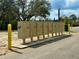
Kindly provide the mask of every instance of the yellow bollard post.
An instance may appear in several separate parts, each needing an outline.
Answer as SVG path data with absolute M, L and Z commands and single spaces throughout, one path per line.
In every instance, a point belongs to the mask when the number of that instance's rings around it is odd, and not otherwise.
M 70 24 L 68 24 L 68 30 L 70 36 Z
M 8 49 L 11 49 L 12 48 L 11 44 L 12 46 L 12 25 L 10 24 L 8 24 Z

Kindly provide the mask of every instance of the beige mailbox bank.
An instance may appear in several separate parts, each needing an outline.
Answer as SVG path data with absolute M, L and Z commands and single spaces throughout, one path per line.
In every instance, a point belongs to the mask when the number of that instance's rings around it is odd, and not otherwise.
M 60 22 L 54 22 L 46 21 L 48 22 L 44 21 L 43 22 L 41 21 L 22 21 L 18 22 L 18 38 L 21 39 L 25 40 L 27 38 L 31 38 L 31 42 L 32 41 L 34 40 L 32 39 L 34 36 L 38 37 L 38 41 L 39 40 L 39 36 L 42 35 L 43 37 L 43 39 L 45 39 L 45 35 L 48 35 L 48 39 L 49 38 L 49 34 L 52 34 L 52 38 L 54 36 L 62 35 L 64 31 L 64 23 Z

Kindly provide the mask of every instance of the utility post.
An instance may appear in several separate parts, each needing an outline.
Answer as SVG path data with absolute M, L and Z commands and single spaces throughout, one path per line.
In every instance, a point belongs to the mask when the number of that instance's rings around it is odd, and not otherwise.
M 58 10 L 58 19 L 60 22 L 60 7 Z
M 12 25 L 10 24 L 8 24 L 8 49 L 10 50 L 12 47 Z

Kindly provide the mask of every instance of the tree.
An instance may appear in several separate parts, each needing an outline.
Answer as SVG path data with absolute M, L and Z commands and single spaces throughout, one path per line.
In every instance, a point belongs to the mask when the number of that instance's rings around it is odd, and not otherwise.
M 10 20 L 18 18 L 17 17 L 17 13 L 16 15 L 17 9 L 15 5 L 15 1 L 13 0 L 1 0 L 0 3 L 0 12 L 1 16 L 0 14 L 1 19 L 8 22 L 9 24 Z
M 76 22 L 77 18 L 75 14 L 71 14 L 73 15 L 70 15 L 70 19 L 72 22 L 72 24 L 76 24 Z
M 60 16 L 60 21 L 64 22 L 66 24 L 71 24 L 71 21 L 68 16 L 62 16 L 61 18 Z
M 49 8 L 50 4 L 45 0 L 32 0 L 28 2 L 27 0 L 18 0 L 16 4 L 18 5 L 16 5 L 18 8 L 19 12 L 17 12 L 18 16 L 18 18 L 21 18 L 19 19 L 25 21 L 25 20 L 29 21 L 31 17 L 36 16 L 41 16 L 45 18 L 46 16 L 50 14 L 49 12 L 50 6 Z
M 27 18 L 29 14 L 28 12 L 30 9 L 29 3 L 31 3 L 26 0 L 17 0 L 16 3 L 17 9 L 18 7 L 18 12 L 17 12 L 19 19 L 25 21 Z
M 30 6 L 31 4 L 31 9 L 29 11 L 29 15 L 36 16 L 36 17 L 39 16 L 46 18 L 49 14 L 50 16 L 50 11 L 51 7 L 50 9 L 50 3 L 46 0 L 33 0 L 32 2 L 31 0 Z
M 17 7 L 15 5 L 15 0 L 0 0 L 0 20 L 1 24 L 0 25 L 2 26 L 3 30 L 7 29 L 7 24 L 12 22 L 12 21 L 17 19 L 17 12 L 16 14 L 17 10 Z M 13 24 L 12 23 L 12 25 L 13 25 Z

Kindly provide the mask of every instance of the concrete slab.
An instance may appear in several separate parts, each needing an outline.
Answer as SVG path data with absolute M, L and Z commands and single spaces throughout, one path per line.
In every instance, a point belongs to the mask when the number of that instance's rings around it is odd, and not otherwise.
M 35 41 L 33 42 L 27 43 L 24 45 L 20 44 L 16 45 L 18 44 L 14 45 L 13 44 L 13 48 L 23 49 L 31 46 L 43 43 L 48 41 L 55 40 L 53 41 L 57 40 L 67 37 L 71 36 L 69 35 L 67 35 L 63 34 L 65 35 L 55 37 L 49 38 L 42 40 Z

